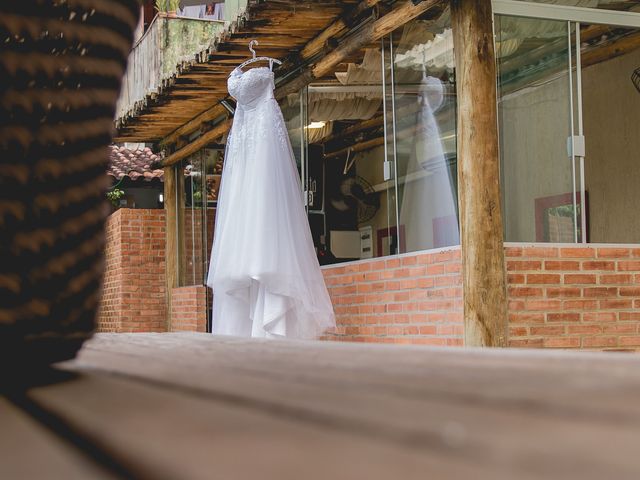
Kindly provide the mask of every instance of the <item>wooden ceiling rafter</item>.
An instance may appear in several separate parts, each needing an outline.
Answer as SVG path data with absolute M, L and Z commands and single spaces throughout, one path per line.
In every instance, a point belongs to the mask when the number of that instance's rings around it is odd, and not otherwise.
M 445 2 L 441 0 L 424 0 L 416 5 L 412 0 L 408 0 L 385 15 L 365 25 L 352 35 L 342 40 L 340 44 L 333 49 L 324 53 L 316 63 L 309 66 L 291 81 L 276 88 L 275 95 L 279 100 L 288 94 L 297 92 L 303 87 L 333 72 L 337 66 L 365 46 L 378 40 L 392 31 L 429 10 L 436 8 L 444 9 Z M 185 152 L 190 151 L 185 147 L 164 160 L 163 166 L 167 165 L 169 161 L 173 163 L 185 158 Z M 205 133 L 208 139 L 207 144 L 217 140 L 226 132 L 222 124 L 213 128 L 218 136 L 214 138 L 210 136 L 210 132 Z M 200 139 L 196 139 L 190 146 L 201 143 Z M 230 128 L 231 122 L 223 124 Z M 370 142 L 379 142 L 379 139 L 374 139 Z
M 189 120 L 198 117 L 226 96 L 226 80 L 232 69 L 248 56 L 247 44 L 250 38 L 257 38 L 260 43 L 258 50 L 259 54 L 282 59 L 301 49 L 318 34 L 347 10 L 357 4 L 358 0 L 348 0 L 341 2 L 311 0 L 302 4 L 296 0 L 250 0 L 245 13 L 228 27 L 207 49 L 194 55 L 194 61 L 181 63 L 175 75 L 162 83 L 158 90 L 135 105 L 134 114 L 117 120 L 117 133 L 114 141 L 121 142 L 144 139 L 145 142 L 159 142 L 183 126 Z M 164 123 L 157 123 L 157 117 L 166 119 Z
M 424 0 L 416 4 L 411 0 L 407 0 L 383 16 L 372 22 L 366 24 L 356 32 L 344 39 L 334 48 L 325 54 L 315 63 L 304 69 L 296 79 L 277 88 L 275 94 L 276 98 L 282 98 L 291 93 L 295 93 L 305 86 L 329 74 L 348 57 L 365 46 L 379 39 L 413 19 L 431 9 L 449 3 L 442 0 Z
M 160 142 L 160 146 L 163 147 L 177 142 L 182 137 L 184 137 L 198 130 L 203 123 L 212 121 L 224 115 L 228 115 L 228 111 L 221 104 L 217 104 L 190 120 L 167 136 Z
M 184 159 L 210 144 L 214 143 L 230 129 L 232 120 L 230 119 L 226 119 L 202 135 L 192 142 L 181 148 L 167 157 L 159 163 L 158 167 L 168 167 Z

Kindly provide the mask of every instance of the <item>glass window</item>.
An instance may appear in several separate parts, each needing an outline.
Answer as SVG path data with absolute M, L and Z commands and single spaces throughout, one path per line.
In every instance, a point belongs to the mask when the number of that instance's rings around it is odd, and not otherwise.
M 638 7 L 640 7 L 640 0 L 517 0 L 520 1 L 524 1 L 532 3 L 540 3 L 573 7 L 579 7 L 610 10 L 625 11 L 625 10 L 632 11 L 637 11 Z
M 322 81 L 308 87 L 305 131 L 308 144 L 308 158 L 306 164 L 308 189 L 310 193 L 308 205 L 309 219 L 320 262 L 324 264 L 375 257 L 397 253 L 395 238 L 395 185 L 385 177 L 385 164 L 386 156 L 384 114 L 385 101 L 382 74 L 382 45 L 364 49 Z
M 221 178 L 223 157 L 222 150 L 206 148 L 199 151 L 186 159 L 181 166 L 181 170 L 184 174 L 184 227 L 181 231 L 180 240 L 182 244 L 182 271 L 180 284 L 184 286 L 191 285 L 201 285 L 205 283 L 213 240 L 217 199 Z
M 395 136 L 393 146 L 396 162 L 401 252 L 409 252 L 460 244 L 457 211 L 456 111 L 455 71 L 452 31 L 448 21 L 419 20 L 407 24 L 392 35 L 391 50 L 393 61 L 392 81 L 393 87 L 392 111 Z
M 577 240 L 580 213 L 578 209 L 576 160 L 568 154 L 567 141 L 571 134 L 573 97 L 570 92 L 574 81 L 571 70 L 569 24 L 564 21 L 530 19 L 507 16 L 496 16 L 495 22 L 498 77 L 498 104 L 505 240 L 520 242 L 573 242 Z
M 456 112 L 453 45 L 447 10 L 406 24 L 377 46 L 369 45 L 322 80 L 309 86 L 302 95 L 292 96 L 284 103 L 283 111 L 296 152 L 296 139 L 307 144 L 300 149 L 300 169 L 307 196 L 309 222 L 321 264 L 385 256 L 458 244 L 456 145 Z M 292 132 L 300 126 L 298 118 L 302 118 L 302 135 Z
M 495 20 L 498 69 L 500 132 L 505 229 L 506 241 L 633 243 L 640 239 L 640 224 L 630 212 L 640 199 L 636 187 L 640 174 L 635 161 L 640 128 L 636 120 L 640 105 L 640 29 L 558 20 L 526 18 L 498 15 Z
M 185 202 L 184 215 L 184 228 L 182 232 L 182 240 L 184 244 L 182 285 L 202 285 L 204 276 L 204 266 L 206 257 L 203 230 L 204 188 L 203 175 L 203 156 L 201 151 L 189 157 L 183 162 Z
M 640 149 L 640 29 L 620 28 L 601 25 L 580 24 L 580 36 L 581 52 L 580 59 L 583 130 L 585 141 L 584 177 L 586 225 L 588 233 L 588 241 L 600 243 L 636 243 L 640 241 L 640 220 L 635 212 L 640 201 L 640 171 L 638 160 Z

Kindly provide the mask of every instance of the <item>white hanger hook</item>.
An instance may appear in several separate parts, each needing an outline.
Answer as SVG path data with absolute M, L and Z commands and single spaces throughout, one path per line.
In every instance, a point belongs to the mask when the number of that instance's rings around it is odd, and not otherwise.
M 256 53 L 253 47 L 255 45 L 259 45 L 259 42 L 256 40 L 254 39 L 249 42 L 249 49 L 253 56 L 254 59 L 256 57 Z

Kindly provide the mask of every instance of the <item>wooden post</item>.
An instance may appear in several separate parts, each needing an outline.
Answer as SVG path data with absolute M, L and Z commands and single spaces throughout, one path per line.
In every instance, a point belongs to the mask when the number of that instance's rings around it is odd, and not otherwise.
M 451 13 L 456 62 L 456 74 L 458 109 L 458 180 L 462 257 L 465 346 L 507 346 L 507 307 L 499 169 L 496 74 L 491 0 L 451 0 Z
M 171 295 L 172 289 L 181 285 L 181 276 L 184 269 L 182 268 L 184 248 L 183 244 L 184 204 L 183 196 L 184 184 L 180 169 L 174 165 L 164 168 L 164 196 L 166 239 L 165 253 L 166 261 L 166 294 L 167 316 L 167 330 L 171 332 Z

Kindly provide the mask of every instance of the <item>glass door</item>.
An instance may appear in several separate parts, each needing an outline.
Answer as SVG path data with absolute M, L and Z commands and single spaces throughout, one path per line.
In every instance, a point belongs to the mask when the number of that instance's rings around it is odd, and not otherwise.
M 576 28 L 576 48 L 577 96 L 580 109 L 576 131 L 584 143 L 581 161 L 582 173 L 581 184 L 586 200 L 582 220 L 584 230 L 588 232 L 588 241 L 598 243 L 640 243 L 640 220 L 635 213 L 640 200 L 640 90 L 640 29 L 599 24 L 577 23 Z
M 556 5 L 506 0 L 494 0 L 503 193 L 506 241 L 631 243 L 640 240 L 640 222 L 629 214 L 640 199 L 636 186 L 640 178 L 640 171 L 635 160 L 640 146 L 640 126 L 637 116 L 640 109 L 640 15 L 635 2 L 598 2 L 591 8 L 577 8 L 567 0 Z
M 579 208 L 577 158 L 566 146 L 573 130 L 575 104 L 574 99 L 574 79 L 572 73 L 573 58 L 571 44 L 574 26 L 567 21 L 534 19 L 505 15 L 495 15 L 499 128 L 505 235 L 505 241 L 569 243 L 578 242 Z
M 400 228 L 400 253 L 411 252 L 460 245 L 457 209 L 456 95 L 453 37 L 449 21 L 437 22 L 414 20 L 390 35 L 389 49 L 391 58 L 391 107 L 393 150 L 395 162 L 397 198 L 397 217 Z

